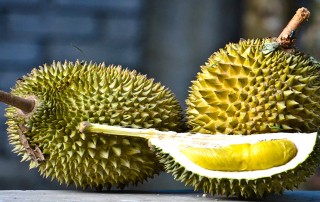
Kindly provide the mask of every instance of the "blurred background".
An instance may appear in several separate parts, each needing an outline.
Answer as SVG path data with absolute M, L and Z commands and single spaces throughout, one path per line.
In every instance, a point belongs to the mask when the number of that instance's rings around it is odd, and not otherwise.
M 320 59 L 320 0 L 309 1 L 279 0 L 201 0 L 197 1 L 193 0 L 74 0 L 0 0 L 0 89 L 8 92 L 18 78 L 27 73 L 33 68 L 52 61 L 77 60 L 91 60 L 95 62 L 104 62 L 108 64 L 119 64 L 130 69 L 134 69 L 153 78 L 172 90 L 175 94 L 184 108 L 189 86 L 202 65 L 212 53 L 223 47 L 229 42 L 237 42 L 241 38 L 253 38 L 273 36 L 277 36 L 298 8 L 303 6 L 309 8 L 312 14 L 311 18 L 297 33 L 297 45 L 299 49 Z M 0 189 L 66 189 L 65 185 L 59 186 L 57 182 L 42 178 L 35 169 L 29 170 L 28 163 L 20 163 L 20 158 L 10 152 L 12 147 L 8 144 L 4 113 L 5 105 L 0 103 Z M 178 190 L 191 189 L 173 180 L 172 176 L 164 173 L 143 184 L 129 189 L 174 189 Z M 320 189 L 319 179 L 314 175 L 302 189 Z

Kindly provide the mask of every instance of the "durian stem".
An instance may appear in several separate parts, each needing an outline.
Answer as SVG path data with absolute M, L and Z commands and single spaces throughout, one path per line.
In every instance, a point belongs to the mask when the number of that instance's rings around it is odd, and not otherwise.
M 155 137 L 161 138 L 161 136 L 165 137 L 166 138 L 170 137 L 174 137 L 178 135 L 178 133 L 171 131 L 161 131 L 154 129 L 149 128 L 149 129 L 126 128 L 125 127 L 117 126 L 113 126 L 102 124 L 98 124 L 86 122 L 81 122 L 80 124 L 79 131 L 82 133 L 97 133 L 109 135 L 128 136 L 134 137 L 138 137 L 148 139 Z
M 0 90 L 0 102 L 2 102 L 9 105 L 13 106 L 21 110 L 25 113 L 29 113 L 33 111 L 35 105 L 35 101 L 31 99 L 27 99 L 17 96 L 11 94 Z
M 291 48 L 291 47 L 294 43 L 294 36 L 293 38 L 294 33 L 298 28 L 302 22 L 306 21 L 310 17 L 310 13 L 309 10 L 303 7 L 298 9 L 293 17 L 289 22 L 285 28 L 283 30 L 277 39 L 277 42 L 280 43 L 281 46 L 285 48 Z

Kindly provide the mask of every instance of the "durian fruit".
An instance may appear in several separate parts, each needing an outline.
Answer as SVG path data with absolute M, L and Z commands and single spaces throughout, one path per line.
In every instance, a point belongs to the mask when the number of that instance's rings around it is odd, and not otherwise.
M 165 133 L 149 129 L 140 131 L 124 128 L 111 128 L 107 126 L 88 123 L 83 123 L 80 129 L 84 134 L 94 132 L 121 135 L 139 136 L 148 139 L 150 144 L 157 152 L 158 156 L 165 165 L 166 171 L 172 173 L 176 179 L 194 187 L 195 190 L 203 189 L 204 193 L 217 194 L 247 198 L 258 198 L 275 193 L 283 193 L 286 189 L 291 190 L 295 188 L 313 174 L 320 163 L 320 152 L 319 141 L 316 132 L 320 122 L 320 101 L 319 97 L 320 77 L 320 64 L 314 59 L 299 51 L 293 46 L 294 38 L 293 34 L 299 24 L 309 16 L 307 9 L 303 8 L 298 10 L 296 14 L 278 38 L 243 40 L 238 43 L 232 43 L 212 55 L 191 87 L 190 95 L 187 101 L 187 122 L 193 133 L 197 132 L 201 134 L 177 134 L 173 132 Z
M 83 188 L 90 187 L 100 189 L 105 188 L 109 189 L 114 186 L 122 189 L 127 185 L 142 182 L 163 170 L 163 166 L 157 159 L 155 155 L 149 148 L 145 140 L 139 138 L 107 136 L 98 134 L 80 133 L 78 129 L 79 125 L 82 121 L 89 121 L 95 123 L 124 126 L 135 128 L 156 128 L 160 130 L 174 130 L 179 131 L 181 127 L 181 108 L 177 100 L 169 90 L 160 84 L 134 71 L 123 69 L 119 66 L 90 63 L 76 61 L 78 62 L 55 62 L 33 69 L 31 73 L 18 80 L 10 94 L 0 91 L 0 100 L 17 107 L 8 107 L 6 111 L 9 139 L 10 143 L 14 146 L 13 151 L 22 157 L 22 161 L 30 161 L 30 168 L 38 167 L 41 175 L 55 179 L 64 184 L 74 184 Z
M 226 47 L 211 55 L 207 62 L 201 69 L 192 85 L 187 102 L 187 124 L 192 132 L 211 134 L 240 135 L 248 135 L 255 136 L 259 134 L 274 133 L 273 138 L 281 137 L 281 133 L 288 133 L 287 137 L 297 132 L 304 133 L 316 132 L 320 124 L 320 63 L 313 58 L 295 48 L 294 43 L 295 39 L 294 34 L 299 25 L 309 17 L 310 13 L 306 8 L 300 8 L 278 38 L 240 40 L 238 43 L 229 43 Z M 316 143 L 311 153 L 304 158 L 307 161 L 299 163 L 292 167 L 286 167 L 278 173 L 273 173 L 269 170 L 278 170 L 278 166 L 258 171 L 248 171 L 248 176 L 241 166 L 227 174 L 212 175 L 204 170 L 200 170 L 189 172 L 193 167 L 176 160 L 177 156 L 164 150 L 162 158 L 173 162 L 166 164 L 166 169 L 181 181 L 192 185 L 197 189 L 203 189 L 206 193 L 233 195 L 244 197 L 261 197 L 270 193 L 281 193 L 286 189 L 292 189 L 311 175 L 319 165 L 318 143 Z M 228 160 L 238 164 L 237 158 L 226 152 Z M 271 153 L 264 158 L 272 163 Z M 307 135 L 300 135 L 300 141 L 304 141 Z M 252 157 L 251 162 L 255 163 L 259 162 L 257 158 Z M 239 139 L 235 135 L 228 140 Z M 297 147 L 299 152 L 307 148 Z M 274 149 L 271 145 L 269 149 Z
M 300 183 L 305 181 L 307 177 L 315 173 L 315 169 L 320 165 L 320 141 L 317 133 L 271 133 L 252 135 L 227 135 L 219 134 L 215 135 L 196 133 L 178 133 L 171 131 L 165 132 L 152 129 L 135 129 L 82 122 L 79 128 L 82 133 L 102 133 L 110 135 L 139 137 L 148 139 L 150 147 L 154 149 L 161 162 L 164 163 L 166 171 L 172 173 L 175 179 L 183 182 L 187 185 L 193 186 L 195 190 L 202 189 L 205 193 L 239 197 L 244 198 L 259 198 L 264 197 L 270 194 L 282 194 L 286 189 L 292 190 L 298 187 Z
M 238 134 L 247 135 L 260 133 L 283 132 L 315 132 L 320 124 L 320 82 L 320 64 L 316 60 L 293 47 L 295 28 L 287 28 L 285 32 L 277 39 L 272 38 L 241 40 L 237 43 L 229 43 L 222 49 L 212 54 L 205 65 L 201 67 L 201 72 L 197 73 L 197 78 L 192 83 L 187 101 L 186 119 L 190 130 L 194 132 L 213 134 L 219 133 L 226 134 Z M 296 13 L 301 17 L 307 15 L 303 9 Z

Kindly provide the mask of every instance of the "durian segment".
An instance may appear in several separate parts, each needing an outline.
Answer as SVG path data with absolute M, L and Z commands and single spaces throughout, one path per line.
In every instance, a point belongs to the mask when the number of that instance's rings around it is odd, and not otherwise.
M 187 123 L 194 132 L 215 134 L 219 133 L 226 134 L 251 134 L 277 132 L 312 132 L 316 131 L 320 123 L 320 97 L 319 89 L 320 65 L 312 58 L 303 54 L 296 50 L 293 54 L 280 50 L 273 51 L 265 55 L 262 51 L 264 44 L 269 41 L 266 39 L 258 39 L 256 40 L 244 40 L 237 43 L 229 43 L 226 47 L 211 55 L 206 64 L 202 67 L 190 89 L 188 98 L 186 102 L 188 107 L 186 111 L 187 115 Z
M 260 134 L 249 136 L 245 136 L 237 135 L 233 136 L 227 135 L 196 134 L 190 133 L 179 133 L 172 131 L 160 131 L 153 129 L 137 129 L 82 122 L 78 129 L 83 132 L 96 132 L 118 136 L 138 137 L 148 139 L 151 147 L 155 149 L 160 160 L 164 164 L 167 171 L 173 174 L 174 178 L 194 187 L 195 190 L 202 189 L 205 193 L 226 195 L 228 196 L 233 195 L 246 198 L 259 198 L 274 193 L 282 193 L 286 189 L 291 190 L 298 187 L 300 183 L 305 181 L 308 176 L 314 174 L 315 170 L 320 164 L 320 143 L 317 133 L 282 133 Z M 241 145 L 250 144 L 252 145 L 267 144 L 274 141 L 289 143 L 291 149 L 293 143 L 297 151 L 296 156 L 288 162 L 278 166 L 262 170 L 244 171 L 219 171 L 204 168 L 193 161 L 181 151 L 181 147 L 209 150 L 216 148 L 220 148 L 227 147 L 231 145 Z M 269 150 L 265 153 L 277 153 L 281 155 L 281 150 L 288 150 L 286 149 L 281 149 L 277 151 L 271 151 L 275 148 L 259 148 L 259 150 Z M 273 158 L 268 158 L 267 161 L 273 161 Z M 253 159 L 254 163 L 259 160 Z M 227 155 L 224 159 L 228 159 Z
M 217 194 L 247 198 L 260 198 L 270 194 L 276 193 L 281 194 L 286 190 L 291 190 L 296 188 L 310 176 L 313 175 L 316 169 L 320 164 L 320 146 L 319 139 L 316 133 L 305 134 L 303 133 L 272 133 L 270 134 L 263 134 L 248 136 L 210 135 L 217 138 L 214 145 L 199 143 L 193 144 L 191 140 L 188 146 L 192 147 L 209 148 L 215 145 L 224 146 L 232 144 L 241 144 L 248 143 L 253 144 L 261 140 L 284 139 L 292 141 L 296 146 L 298 151 L 295 157 L 287 163 L 283 165 L 263 170 L 247 171 L 235 172 L 237 171 L 216 171 L 206 169 L 194 163 L 179 150 L 180 145 L 179 141 L 169 141 L 168 139 L 152 138 L 149 140 L 157 152 L 157 155 L 165 165 L 166 171 L 173 174 L 174 178 L 188 185 L 193 186 L 195 190 L 201 190 L 212 195 Z M 198 139 L 194 135 L 192 139 Z M 198 138 L 203 135 L 197 134 Z
M 115 186 L 122 188 L 130 183 L 135 185 L 164 170 L 155 155 L 149 148 L 146 141 L 138 138 L 105 136 L 94 134 L 83 134 L 78 131 L 79 122 L 88 121 L 103 124 L 129 126 L 135 128 L 156 128 L 160 130 L 180 130 L 182 117 L 180 105 L 172 93 L 162 85 L 134 71 L 117 66 L 91 63 L 82 63 L 78 62 L 55 62 L 33 69 L 31 73 L 25 76 L 18 82 L 12 91 L 14 95 L 25 97 L 34 96 L 37 100 L 37 108 L 33 113 L 26 116 L 18 113 L 14 107 L 9 107 L 6 111 L 9 139 L 15 153 L 23 157 L 23 160 L 30 161 L 30 168 L 39 167 L 40 174 L 65 184 L 73 184 L 83 187 L 107 187 Z M 22 124 L 30 130 L 25 133 L 31 147 L 39 146 L 45 157 L 45 161 L 38 164 L 32 161 L 19 141 L 18 124 Z
M 283 165 L 290 161 L 297 153 L 297 149 L 295 145 L 291 140 L 284 139 L 276 140 L 263 140 L 259 142 L 252 144 L 248 143 L 240 144 L 233 144 L 228 146 L 207 148 L 187 147 L 181 145 L 179 148 L 180 152 L 188 158 L 194 163 L 199 166 L 209 170 L 228 171 L 246 171 L 263 170 L 274 167 Z
M 290 161 L 283 165 L 278 166 L 267 169 L 260 170 L 246 171 L 241 171 L 241 175 L 239 175 L 239 172 L 228 172 L 212 170 L 206 169 L 198 165 L 193 162 L 180 150 L 181 144 L 179 141 L 175 141 L 168 139 L 163 139 L 153 138 L 149 139 L 150 143 L 156 147 L 162 150 L 162 152 L 167 153 L 174 158 L 176 162 L 177 162 L 190 171 L 199 175 L 211 178 L 245 179 L 256 179 L 274 175 L 284 172 L 287 170 L 294 169 L 298 165 L 304 162 L 312 152 L 316 142 L 317 138 L 317 133 L 272 133 L 268 134 L 259 134 L 252 136 L 243 136 L 216 135 L 211 139 L 210 137 L 210 142 L 215 144 L 211 146 L 209 144 L 201 147 L 200 145 L 193 145 L 192 142 L 182 144 L 184 147 L 208 149 L 209 148 L 213 148 L 226 147 L 231 145 L 240 144 L 256 144 L 262 141 L 279 140 L 288 140 L 292 142 L 296 147 L 298 151 L 294 158 Z M 214 140 L 216 136 L 217 136 L 217 140 L 215 142 Z M 271 157 L 269 161 L 274 161 Z M 202 136 L 199 133 L 198 136 Z M 228 158 L 229 156 L 224 157 Z

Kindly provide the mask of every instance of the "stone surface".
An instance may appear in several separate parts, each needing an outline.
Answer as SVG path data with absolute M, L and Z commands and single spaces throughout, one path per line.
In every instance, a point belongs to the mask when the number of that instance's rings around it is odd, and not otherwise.
M 230 202 L 239 201 L 235 198 L 227 198 L 223 196 L 207 196 L 200 193 L 188 192 L 181 192 L 183 193 L 175 192 L 159 192 L 161 193 L 149 192 L 144 193 L 138 192 L 84 192 L 80 191 L 44 190 L 2 190 L 0 193 L 0 202 L 11 202 L 38 201 L 47 202 L 60 201 L 79 202 L 86 201 L 84 202 L 103 201 L 128 201 L 132 202 L 145 201 L 162 201 L 160 202 L 169 201 L 219 201 Z M 278 195 L 270 196 L 261 201 L 284 202 L 315 202 L 320 201 L 320 191 L 294 191 L 292 192 L 286 192 L 281 196 Z M 252 202 L 258 200 L 248 200 Z M 243 202 L 247 200 L 239 200 Z

